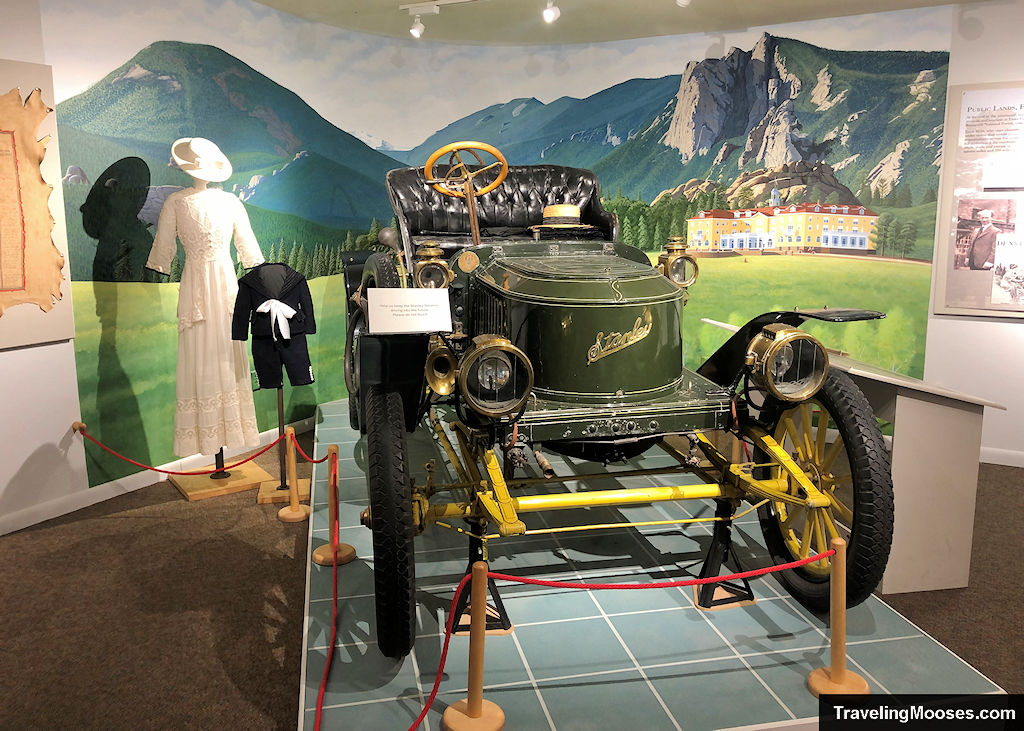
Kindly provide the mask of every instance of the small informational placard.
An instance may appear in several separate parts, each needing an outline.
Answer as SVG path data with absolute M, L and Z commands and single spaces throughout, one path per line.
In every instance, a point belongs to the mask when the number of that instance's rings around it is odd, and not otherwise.
M 947 111 L 946 129 L 957 129 L 956 144 L 952 155 L 946 154 L 936 236 L 934 312 L 940 314 L 1024 317 L 1024 222 L 1017 213 L 1024 202 L 1024 167 L 1019 163 L 1024 152 L 1024 82 L 950 88 L 950 100 L 959 99 L 959 106 L 951 101 Z
M 386 288 L 371 288 L 367 290 L 368 310 L 368 327 L 370 334 L 413 334 L 453 331 L 448 289 Z

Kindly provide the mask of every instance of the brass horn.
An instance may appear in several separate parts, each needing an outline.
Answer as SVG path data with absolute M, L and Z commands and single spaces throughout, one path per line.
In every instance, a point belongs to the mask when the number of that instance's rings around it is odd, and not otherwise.
M 451 349 L 446 346 L 439 346 L 430 351 L 427 357 L 425 365 L 425 374 L 428 385 L 437 394 L 445 396 L 453 392 L 457 374 L 457 359 Z

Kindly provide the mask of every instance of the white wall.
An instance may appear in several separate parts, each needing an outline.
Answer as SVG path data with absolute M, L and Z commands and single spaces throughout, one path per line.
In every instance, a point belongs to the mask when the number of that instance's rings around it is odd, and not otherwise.
M 73 341 L 66 341 L 0 351 L 0 402 L 4 421 L 0 450 L 0 534 L 61 514 L 80 506 L 82 499 L 89 497 L 83 443 L 69 428 L 72 422 L 81 418 L 74 356 Z M 16 0 L 11 7 L 4 7 L 4 22 L 0 24 L 0 52 L 8 60 L 42 64 L 44 57 L 38 0 Z M 43 85 L 36 77 L 14 81 L 1 74 L 4 87 L 0 93 L 5 93 L 13 86 L 22 85 L 22 91 Z M 51 157 L 58 154 L 54 141 L 47 150 L 47 175 L 59 177 L 59 167 Z M 50 200 L 51 212 L 63 222 L 63 201 L 58 194 Z M 26 70 L 33 75 L 46 70 L 36 65 Z M 55 227 L 54 237 L 64 236 L 64 226 Z M 69 296 L 69 282 L 63 282 L 62 292 Z M 0 330 L 6 324 L 0 316 Z
M 1024 320 L 943 316 L 930 315 L 928 324 L 924 380 L 1005 405 L 1007 410 L 985 409 L 981 461 L 1024 467 Z M 990 82 L 1024 82 L 1024 57 L 1017 55 L 1021 40 L 1020 30 L 1024 25 L 1024 0 L 996 0 L 992 2 L 962 6 L 955 15 L 949 69 L 949 86 Z M 956 142 L 956 130 L 946 129 L 942 169 L 952 171 Z M 951 105 L 960 103 L 951 97 L 946 102 Z M 945 180 L 941 190 L 948 190 Z
M 8 59 L 40 64 L 45 63 L 45 55 L 42 37 L 42 25 L 38 0 L 4 0 L 2 13 L 3 21 L 0 25 L 0 57 Z

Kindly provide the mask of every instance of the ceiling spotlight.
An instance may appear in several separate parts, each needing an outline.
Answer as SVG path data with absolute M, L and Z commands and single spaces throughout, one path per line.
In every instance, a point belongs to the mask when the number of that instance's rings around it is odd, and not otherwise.
M 684 8 L 689 6 L 691 2 L 691 0 L 676 0 L 676 3 L 678 7 Z
M 545 22 L 552 23 L 560 17 L 560 10 L 557 6 L 553 4 L 553 0 L 548 0 L 546 8 L 542 11 L 542 16 Z
M 409 31 L 414 38 L 419 39 L 422 35 L 425 29 L 425 25 L 421 22 L 419 14 L 417 15 Z

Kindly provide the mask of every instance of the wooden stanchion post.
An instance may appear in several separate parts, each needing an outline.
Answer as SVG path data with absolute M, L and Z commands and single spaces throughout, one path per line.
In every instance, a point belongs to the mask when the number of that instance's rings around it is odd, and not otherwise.
M 339 519 L 338 483 L 333 477 L 338 476 L 332 474 L 331 465 L 336 463 L 338 452 L 338 447 L 335 443 L 328 446 L 328 456 L 326 464 L 328 465 L 328 482 L 327 486 L 329 510 L 328 543 L 317 547 L 312 554 L 312 560 L 319 565 L 326 566 L 347 564 L 356 558 L 355 548 L 346 543 L 339 542 L 337 552 L 333 549 L 333 530 Z
M 287 443 L 286 459 L 288 472 L 289 494 L 289 505 L 281 509 L 278 514 L 279 519 L 284 522 L 300 522 L 308 519 L 310 512 L 310 506 L 299 503 L 296 463 L 296 459 L 293 427 L 289 426 L 285 431 L 285 439 Z
M 470 644 L 467 698 L 454 703 L 445 710 L 442 720 L 442 728 L 446 731 L 501 731 L 504 727 L 504 713 L 498 705 L 483 698 L 484 649 L 486 630 L 487 562 L 477 561 L 472 566 Z
M 815 697 L 825 694 L 869 694 L 869 688 L 865 678 L 846 668 L 846 543 L 841 537 L 832 539 L 831 546 L 836 552 L 832 559 L 830 607 L 831 640 L 830 651 L 830 667 L 818 668 L 811 672 L 807 681 L 809 689 Z

